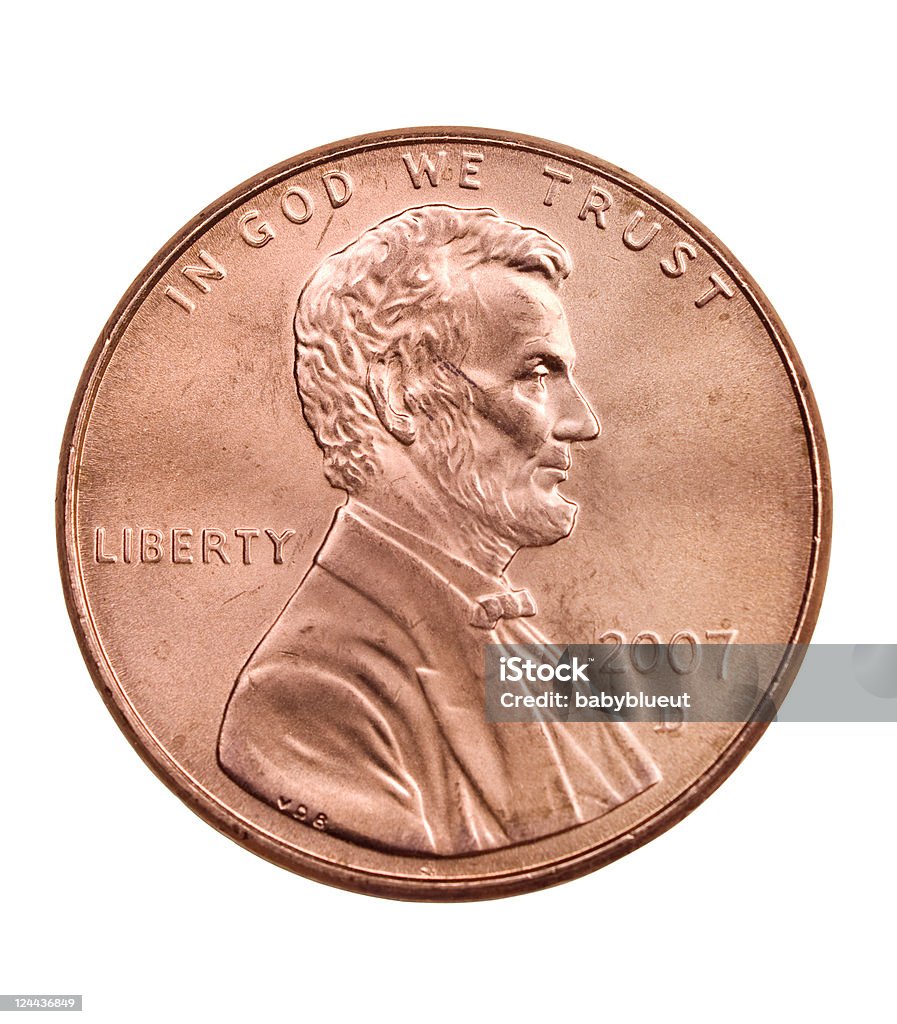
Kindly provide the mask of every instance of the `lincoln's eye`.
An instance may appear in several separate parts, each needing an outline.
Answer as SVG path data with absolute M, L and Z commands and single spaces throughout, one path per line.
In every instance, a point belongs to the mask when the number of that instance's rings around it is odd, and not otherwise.
M 545 388 L 545 381 L 551 371 L 541 362 L 532 369 L 531 374 L 541 388 Z

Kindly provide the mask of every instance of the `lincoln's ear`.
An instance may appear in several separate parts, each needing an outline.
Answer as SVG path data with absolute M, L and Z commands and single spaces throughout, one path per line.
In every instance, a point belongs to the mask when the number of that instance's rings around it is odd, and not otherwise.
M 394 353 L 388 353 L 377 357 L 369 364 L 366 385 L 378 417 L 386 430 L 404 445 L 409 445 L 415 440 L 416 428 L 413 416 L 409 410 L 409 396 L 406 392 L 404 367 L 400 358 Z

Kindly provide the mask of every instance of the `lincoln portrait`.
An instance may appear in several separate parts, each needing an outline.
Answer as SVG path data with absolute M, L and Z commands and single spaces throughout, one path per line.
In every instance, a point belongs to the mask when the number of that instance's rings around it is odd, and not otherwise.
M 599 437 L 599 421 L 574 377 L 575 352 L 562 301 L 562 286 L 572 269 L 568 251 L 544 232 L 509 221 L 493 210 L 431 205 L 406 210 L 377 224 L 319 265 L 302 289 L 295 314 L 295 379 L 306 423 L 322 455 L 326 481 L 347 496 L 298 588 L 245 664 L 226 705 L 218 745 L 219 765 L 234 781 L 259 799 L 332 834 L 378 850 L 430 857 L 475 854 L 545 837 L 594 820 L 633 799 L 660 780 L 657 766 L 629 727 L 619 722 L 488 722 L 484 706 L 484 651 L 487 644 L 548 644 L 535 623 L 536 602 L 506 574 L 519 549 L 560 544 L 575 528 L 577 505 L 563 494 L 575 447 Z

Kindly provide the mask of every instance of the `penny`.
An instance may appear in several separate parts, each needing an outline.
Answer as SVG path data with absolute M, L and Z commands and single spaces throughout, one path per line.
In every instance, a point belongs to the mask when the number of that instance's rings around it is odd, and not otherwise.
M 543 140 L 479 129 L 427 128 L 360 137 L 304 154 L 259 175 L 208 207 L 153 258 L 114 312 L 88 361 L 67 427 L 60 469 L 58 511 L 60 562 L 68 607 L 90 672 L 115 719 L 152 770 L 205 819 L 250 850 L 303 875 L 360 892 L 407 899 L 462 900 L 515 894 L 583 875 L 638 847 L 680 820 L 724 780 L 764 732 L 762 722 L 691 722 L 673 729 L 642 722 L 494 722 L 485 714 L 484 652 L 495 644 L 805 644 L 814 628 L 827 566 L 831 518 L 829 474 L 820 420 L 797 354 L 773 308 L 734 257 L 695 219 L 651 187 L 594 157 Z M 782 693 L 798 668 L 796 657 L 769 670 L 765 689 Z

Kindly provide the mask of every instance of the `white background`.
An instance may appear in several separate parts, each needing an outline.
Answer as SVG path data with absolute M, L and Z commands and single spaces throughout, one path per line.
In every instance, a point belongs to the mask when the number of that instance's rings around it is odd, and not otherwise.
M 158 248 L 197 211 L 239 182 L 294 153 L 365 131 L 428 124 L 482 125 L 519 131 L 573 145 L 626 168 L 679 201 L 727 244 L 765 290 L 794 338 L 819 402 L 830 447 L 837 510 L 831 570 L 816 639 L 825 642 L 895 642 L 895 263 L 894 8 L 890 3 L 790 4 L 354 3 L 19 4 L 4 19 L 3 97 L 4 487 L 2 541 L 5 660 L 0 701 L 0 992 L 84 993 L 84 1020 L 100 1022 L 373 1020 L 893 1021 L 897 732 L 894 725 L 775 725 L 723 788 L 670 833 L 591 877 L 532 895 L 477 905 L 428 906 L 364 898 L 300 879 L 249 854 L 200 821 L 151 775 L 114 725 L 89 681 L 68 622 L 55 563 L 52 505 L 58 449 L 72 394 L 95 337 L 127 286 Z

